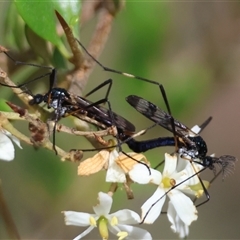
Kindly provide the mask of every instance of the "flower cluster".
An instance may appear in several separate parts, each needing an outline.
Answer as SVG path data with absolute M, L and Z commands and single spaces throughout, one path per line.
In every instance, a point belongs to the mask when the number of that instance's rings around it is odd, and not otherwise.
M 99 233 L 102 239 L 110 239 L 109 231 L 120 239 L 152 239 L 151 233 L 139 227 L 133 226 L 134 225 L 152 224 L 165 212 L 170 223 L 172 231 L 179 235 L 180 238 L 186 238 L 189 234 L 189 227 L 198 217 L 198 212 L 193 199 L 201 197 L 210 184 L 206 181 L 201 180 L 200 175 L 201 171 L 208 167 L 214 170 L 213 162 L 221 165 L 223 170 L 230 171 L 234 165 L 236 158 L 227 155 L 217 158 L 209 156 L 203 164 L 203 159 L 194 159 L 186 157 L 186 152 L 171 155 L 167 153 L 165 155 L 164 167 L 162 172 L 152 168 L 149 162 L 143 154 L 132 152 L 128 153 L 118 152 L 115 146 L 110 147 L 100 151 L 92 157 L 80 162 L 78 169 L 78 176 L 88 176 L 103 170 L 107 171 L 105 181 L 116 187 L 107 193 L 99 192 L 98 197 L 99 203 L 93 207 L 94 214 L 84 213 L 86 212 L 63 211 L 66 225 L 72 225 L 82 227 L 87 227 L 87 229 L 73 239 L 81 239 L 91 232 L 94 228 L 98 228 Z M 114 193 L 119 183 L 123 184 L 129 198 L 133 198 L 133 194 L 131 188 L 131 184 L 135 183 L 143 185 L 157 185 L 157 190 L 141 205 L 141 216 L 137 213 L 129 209 L 120 210 L 114 213 L 110 214 L 111 207 L 114 199 Z M 20 141 L 8 131 L 1 127 L 0 132 L 0 159 L 6 161 L 10 161 L 14 159 L 15 153 L 13 142 L 21 149 Z M 191 130 L 196 133 L 201 129 L 196 126 Z M 166 210 L 163 210 L 165 203 L 168 198 Z M 212 161 L 206 162 L 210 159 Z
M 108 229 L 120 239 L 128 238 L 129 239 L 152 239 L 151 234 L 142 229 L 126 225 L 127 224 L 150 224 L 154 223 L 161 213 L 167 197 L 171 200 L 168 202 L 167 217 L 171 224 L 171 229 L 178 234 L 180 238 L 186 237 L 189 232 L 189 227 L 193 221 L 197 221 L 198 213 L 196 207 L 190 197 L 187 196 L 186 193 L 195 196 L 200 196 L 203 191 L 199 182 L 199 178 L 195 173 L 200 171 L 202 167 L 200 164 L 192 163 L 175 155 L 165 154 L 165 165 L 162 173 L 149 167 L 149 163 L 142 154 L 128 153 L 127 156 L 122 153 L 118 153 L 116 149 L 112 150 L 102 150 L 93 157 L 86 160 L 79 165 L 78 172 L 79 175 L 87 175 L 95 173 L 100 170 L 107 169 L 106 182 L 118 182 L 122 183 L 127 181 L 127 176 L 133 182 L 140 184 L 153 184 L 157 185 L 157 190 L 141 207 L 142 213 L 141 217 L 136 213 L 130 210 L 121 210 L 113 214 L 109 214 L 113 199 L 107 194 L 99 192 L 99 205 L 93 208 L 96 214 L 90 214 L 78 212 L 64 211 L 66 225 L 85 226 L 90 226 L 81 234 L 74 239 L 80 239 L 96 227 L 98 227 L 102 239 L 108 239 Z
M 101 238 L 104 239 L 109 239 L 109 231 L 118 237 L 118 239 L 152 239 L 151 234 L 145 230 L 131 225 L 142 224 L 153 224 L 161 214 L 165 202 L 168 196 L 169 200 L 167 210 L 167 216 L 173 231 L 178 234 L 180 238 L 186 237 L 189 233 L 189 227 L 193 221 L 197 221 L 198 213 L 196 207 L 190 197 L 185 194 L 201 197 L 203 190 L 197 174 L 202 169 L 202 165 L 183 159 L 178 155 L 173 155 L 165 154 L 165 165 L 162 172 L 151 168 L 149 162 L 144 155 L 132 152 L 126 154 L 120 153 L 115 148 L 102 150 L 92 157 L 87 159 L 79 164 L 77 173 L 81 176 L 87 176 L 96 173 L 101 170 L 106 170 L 106 182 L 127 184 L 130 189 L 130 184 L 134 182 L 140 184 L 153 184 L 157 186 L 156 190 L 153 194 L 141 207 L 142 212 L 141 217 L 135 212 L 128 209 L 120 210 L 110 215 L 110 211 L 114 197 L 112 192 L 108 194 L 100 191 L 98 195 L 99 204 L 93 207 L 95 214 L 90 214 L 82 212 L 64 211 L 65 221 L 66 225 L 72 225 L 84 227 L 89 227 L 74 239 L 81 239 L 95 228 L 98 228 Z M 20 141 L 3 128 L 0 132 L 0 157 L 2 160 L 9 161 L 14 159 L 14 149 L 13 142 L 21 149 Z

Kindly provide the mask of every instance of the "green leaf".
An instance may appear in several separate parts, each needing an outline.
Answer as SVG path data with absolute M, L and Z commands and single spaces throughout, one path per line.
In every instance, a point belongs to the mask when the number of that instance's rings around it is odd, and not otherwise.
M 15 0 L 15 2 L 18 12 L 29 27 L 34 32 L 42 38 L 49 41 L 59 48 L 61 53 L 65 56 L 69 55 L 61 39 L 57 33 L 56 28 L 56 23 L 57 19 L 55 15 L 55 10 L 59 11 L 69 26 L 73 28 L 74 35 L 77 37 L 79 36 L 78 31 L 78 25 L 77 25 L 79 18 L 80 5 L 80 1 L 64 1 L 58 0 L 52 1 L 54 0 L 47 1 L 41 0 L 34 2 L 29 0 L 23 1 L 19 0 Z
M 4 32 L 5 44 L 12 49 L 16 48 L 21 51 L 24 51 L 28 46 L 25 36 L 24 32 L 25 24 L 23 20 L 18 13 L 15 5 L 13 4 L 11 4 L 5 11 L 7 12 L 6 17 L 4 21 Z M 9 34 L 9 29 L 11 29 L 11 34 Z
M 54 5 L 52 1 L 40 1 L 34 2 L 29 0 L 27 1 L 15 0 L 15 3 L 18 11 L 21 16 L 26 23 L 33 31 L 46 40 L 50 41 L 51 42 L 56 45 L 60 45 L 60 40 L 58 34 L 57 36 L 56 28 L 56 24 L 54 12 Z
M 50 64 L 51 54 L 51 53 L 49 49 L 47 42 L 33 31 L 32 30 L 28 25 L 25 25 L 25 34 L 29 44 L 31 48 L 35 53 L 38 57 L 39 56 L 44 59 L 45 63 Z
M 80 1 L 60 1 L 62 0 L 54 1 L 38 1 L 34 2 L 30 0 L 24 1 L 19 0 L 15 0 L 16 5 L 19 13 L 26 23 L 33 31 L 46 40 L 51 42 L 56 45 L 59 45 L 61 41 L 56 31 L 56 21 L 55 10 L 58 10 L 64 18 L 67 23 L 72 27 L 78 23 L 80 7 Z M 78 31 L 76 26 L 75 31 L 76 36 Z

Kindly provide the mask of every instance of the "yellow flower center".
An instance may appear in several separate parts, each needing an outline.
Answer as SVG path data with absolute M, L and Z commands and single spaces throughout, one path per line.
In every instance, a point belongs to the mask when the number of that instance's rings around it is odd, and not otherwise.
M 161 182 L 161 183 L 163 186 L 163 188 L 171 188 L 176 185 L 176 183 L 175 179 L 167 177 L 164 177 Z

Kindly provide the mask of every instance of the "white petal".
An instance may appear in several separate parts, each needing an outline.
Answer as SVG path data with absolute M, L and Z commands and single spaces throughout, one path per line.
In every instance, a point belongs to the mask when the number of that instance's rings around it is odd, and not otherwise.
M 114 182 L 122 183 L 126 182 L 126 176 L 124 172 L 116 165 L 109 168 L 108 169 L 106 175 L 106 182 L 112 182 L 116 183 Z
M 178 157 L 176 171 L 178 172 L 183 171 L 181 170 L 185 169 L 186 165 L 189 164 L 189 160 L 185 159 L 186 158 L 182 158 L 181 159 L 180 154 L 178 154 Z
M 123 209 L 125 210 L 120 210 L 116 212 L 109 215 L 109 221 L 112 217 L 116 217 L 118 220 L 119 224 L 138 224 L 140 221 L 140 216 L 135 212 L 128 209 Z
M 121 231 L 118 226 L 120 225 L 116 225 L 112 226 L 111 224 L 108 224 L 108 228 L 110 232 L 111 232 L 115 235 L 116 235 Z
M 178 190 L 176 189 L 172 189 L 168 194 L 169 197 L 179 217 L 185 224 L 189 226 L 192 222 L 193 221 L 197 220 L 197 210 L 191 199 L 187 196 Z
M 129 175 L 131 179 L 135 182 L 140 184 L 144 184 L 153 183 L 159 185 L 160 182 L 162 178 L 162 176 L 160 172 L 154 169 L 150 168 L 148 168 L 142 164 L 136 164 L 133 168 L 133 169 L 129 171 Z M 150 169 L 150 173 L 149 171 Z
M 90 224 L 90 220 L 89 220 L 91 216 L 95 216 L 90 214 L 82 212 L 68 211 L 63 211 L 65 218 L 65 224 L 68 225 L 81 226 L 81 227 L 85 226 L 89 226 Z
M 193 176 L 185 182 L 187 183 L 185 184 L 190 185 L 194 185 L 199 183 L 199 179 L 198 175 L 195 174 L 198 173 L 203 167 L 202 165 L 195 163 L 190 163 L 186 166 L 185 170 L 186 174 L 188 177 Z
M 109 214 L 112 204 L 112 196 L 111 198 L 108 194 L 101 192 L 99 192 L 98 195 L 99 204 L 97 204 L 97 205 L 93 207 L 94 212 L 99 216 L 107 216 Z
M 175 155 L 171 156 L 170 154 L 166 153 L 165 154 L 165 164 L 163 172 L 164 177 L 165 176 L 171 176 L 173 172 L 174 173 L 176 171 L 177 161 L 177 156 Z
M 192 163 L 188 162 L 184 170 L 181 171 L 177 173 L 173 174 L 172 178 L 173 177 L 176 181 L 176 184 L 178 184 L 182 182 L 184 184 L 182 184 L 177 188 L 186 188 L 182 185 L 194 185 L 199 183 L 199 179 L 198 175 L 195 174 L 200 171 L 202 167 L 200 164 Z
M 159 216 L 161 212 L 163 204 L 164 204 L 166 197 L 165 192 L 162 188 L 158 187 L 154 194 L 143 204 L 141 208 L 142 210 L 142 221 L 145 223 L 150 224 L 154 222 Z
M 0 133 L 0 159 L 2 160 L 9 161 L 13 160 L 15 155 L 15 150 L 12 142 L 2 131 L 4 130 L 1 130 Z
M 119 155 L 119 153 L 115 150 L 114 150 L 110 153 L 109 158 L 109 164 L 108 169 L 106 175 L 106 182 L 122 182 L 120 183 L 126 182 L 126 176 L 123 170 L 116 164 L 115 160 Z
M 182 222 L 181 220 L 177 214 L 175 209 L 172 204 L 170 200 L 169 203 L 168 207 L 167 214 L 168 219 L 172 225 L 171 224 L 171 229 L 176 233 L 178 233 L 180 238 L 186 238 L 189 234 L 189 229 L 188 225 L 184 224 L 183 220 Z
M 11 133 L 6 130 L 2 129 L 2 132 L 9 137 L 10 137 L 13 142 L 21 149 L 22 149 L 21 145 L 20 144 L 20 140 L 16 137 L 11 134 Z
M 147 231 L 143 229 L 137 227 L 125 225 L 118 225 L 118 227 L 119 227 L 121 231 L 128 232 L 128 236 L 127 239 L 142 239 L 146 240 L 148 239 L 152 239 L 152 238 L 151 234 Z
M 83 232 L 79 235 L 72 240 L 77 240 L 82 238 L 92 231 L 94 227 L 95 226 L 91 226 L 88 228 Z

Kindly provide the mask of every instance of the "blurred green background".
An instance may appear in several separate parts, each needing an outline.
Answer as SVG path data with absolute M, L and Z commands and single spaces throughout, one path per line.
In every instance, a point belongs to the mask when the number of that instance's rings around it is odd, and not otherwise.
M 236 2 L 153 2 L 127 1 L 124 9 L 117 15 L 108 41 L 100 59 L 101 63 L 109 67 L 157 81 L 163 84 L 167 93 L 173 116 L 191 128 L 194 124 L 200 124 L 211 115 L 214 119 L 202 134 L 208 145 L 209 154 L 214 153 L 218 156 L 227 154 L 239 157 L 240 115 L 239 109 L 240 75 L 240 4 Z M 103 172 L 86 178 L 77 176 L 77 164 L 66 162 L 61 162 L 55 154 L 44 149 L 36 150 L 22 143 L 23 150 L 16 149 L 16 159 L 11 162 L 0 161 L 0 177 L 5 197 L 22 239 L 71 239 L 84 230 L 83 228 L 64 225 L 62 210 L 70 210 L 92 212 L 92 205 L 96 203 L 96 199 L 98 191 L 108 191 L 108 185 L 104 183 L 105 173 Z M 234 175 L 230 176 L 223 181 L 220 177 L 214 182 L 209 190 L 212 200 L 199 208 L 199 219 L 191 225 L 189 239 L 240 239 L 239 223 L 240 219 L 240 190 L 239 163 L 237 163 Z M 86 88 L 86 93 L 98 84 L 109 78 L 113 79 L 114 85 L 109 97 L 114 111 L 133 122 L 138 130 L 145 128 L 152 124 L 149 120 L 140 115 L 126 103 L 125 97 L 131 94 L 139 95 L 165 109 L 159 89 L 155 86 L 150 84 L 111 73 L 103 72 L 100 68 L 96 67 Z M 140 213 L 140 207 L 151 195 L 156 186 L 140 186 L 134 185 L 135 200 L 126 200 L 126 194 L 119 189 L 114 198 L 113 211 L 123 208 L 133 209 Z M 162 216 L 152 225 L 142 227 L 151 231 L 153 239 L 176 239 L 179 237 L 171 232 L 169 223 L 166 216 Z M 11 41 L 11 34 L 15 34 L 16 29 L 6 28 L 7 24 L 4 20 L 7 7 L 6 3 L 0 2 L 1 15 L 0 36 L 0 44 L 14 50 Z M 57 133 L 57 143 L 65 149 L 91 147 L 80 137 L 67 136 L 62 133 Z M 158 148 L 145 153 L 153 165 L 162 160 L 165 152 L 173 152 L 173 148 Z M 92 33 L 96 19 L 81 27 L 79 37 L 86 46 Z M 140 139 L 171 135 L 160 127 L 156 127 Z M 19 101 L 11 95 L 11 90 L 1 87 L 1 95 L 15 103 Z M 0 239 L 8 238 L 1 218 L 0 219 Z M 17 83 L 23 81 L 21 76 L 16 73 L 10 78 Z M 203 179 L 212 179 L 213 173 L 209 170 L 205 170 Z M 94 240 L 99 234 L 95 231 L 85 238 Z M 20 61 L 27 57 L 22 55 L 20 51 L 14 51 Z M 100 91 L 91 100 L 103 95 Z M 37 83 L 39 90 L 42 83 Z M 69 119 L 63 122 L 70 124 Z

